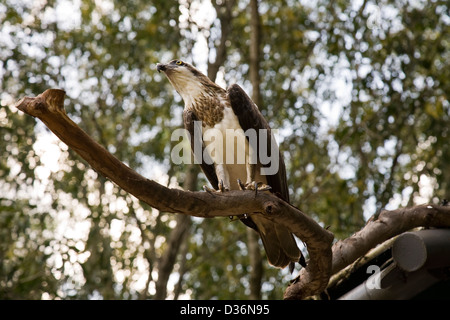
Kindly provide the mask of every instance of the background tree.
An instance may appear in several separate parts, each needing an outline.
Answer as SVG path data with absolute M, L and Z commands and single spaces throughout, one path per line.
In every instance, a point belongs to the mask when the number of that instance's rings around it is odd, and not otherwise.
M 286 160 L 292 203 L 329 227 L 339 239 L 359 229 L 368 217 L 381 209 L 430 202 L 449 197 L 448 138 L 450 124 L 449 87 L 449 7 L 445 1 L 426 2 L 392 1 L 320 1 L 304 3 L 295 1 L 134 1 L 128 4 L 121 1 L 81 1 L 78 5 L 67 1 L 21 2 L 4 1 L 0 5 L 0 131 L 4 138 L 0 143 L 0 296 L 6 298 L 174 298 L 182 296 L 194 298 L 280 298 L 290 278 L 286 272 L 269 267 L 262 256 L 264 270 L 255 278 L 256 264 L 249 259 L 251 248 L 244 225 L 219 219 L 188 218 L 160 212 L 138 201 L 99 175 L 40 124 L 13 107 L 15 101 L 25 95 L 33 96 L 51 87 L 64 88 L 70 101 L 68 113 L 87 132 L 120 159 L 141 173 L 167 185 L 199 190 L 207 182 L 196 166 L 176 166 L 170 161 L 171 131 L 181 126 L 182 102 L 167 82 L 155 70 L 156 63 L 178 57 L 194 63 L 222 86 L 236 82 L 250 92 L 273 127 L 281 128 L 280 141 Z M 259 59 L 254 54 L 255 38 L 259 40 Z M 261 25 L 255 29 L 252 22 L 258 15 Z M 250 286 L 259 283 L 260 292 Z

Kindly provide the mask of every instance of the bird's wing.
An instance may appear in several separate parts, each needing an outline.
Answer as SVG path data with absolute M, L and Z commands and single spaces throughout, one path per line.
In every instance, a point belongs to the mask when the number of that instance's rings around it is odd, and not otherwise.
M 200 164 L 202 170 L 210 183 L 214 189 L 218 190 L 218 180 L 213 163 L 212 159 L 210 159 L 208 153 L 204 152 L 205 146 L 202 139 L 202 133 L 200 128 L 199 132 L 195 132 L 195 128 L 194 121 L 198 121 L 198 119 L 194 113 L 188 109 L 183 112 L 184 128 L 189 132 L 190 136 L 191 148 L 195 158 L 195 146 L 201 146 L 201 158 L 202 160 Z
M 276 143 L 269 133 L 262 137 L 259 133 L 259 129 L 265 129 L 270 132 L 269 125 L 257 107 L 240 86 L 236 84 L 229 86 L 227 91 L 231 106 L 239 121 L 240 125 L 244 131 L 251 129 L 256 130 L 258 139 L 257 146 L 260 146 L 259 139 L 266 139 L 268 153 L 270 158 L 273 159 L 270 154 L 271 146 L 278 152 L 279 165 L 278 166 L 279 170 L 273 175 L 266 175 L 267 182 L 271 189 L 270 191 L 289 203 L 289 196 L 286 175 L 285 165 L 281 154 Z M 272 265 L 282 268 L 290 264 L 293 269 L 293 263 L 302 257 L 301 253 L 292 234 L 287 228 L 268 219 L 261 215 L 253 215 L 248 219 L 253 222 L 261 237 L 269 261 Z
M 256 130 L 258 141 L 258 147 L 260 144 L 259 139 L 261 138 L 259 134 L 259 129 L 266 129 L 270 133 L 271 131 L 270 127 L 258 108 L 239 85 L 233 83 L 227 90 L 228 95 L 232 109 L 238 118 L 240 125 L 245 133 L 248 129 L 252 129 Z M 276 143 L 271 134 L 266 134 L 263 138 L 266 139 L 267 150 L 269 158 L 272 159 L 270 152 L 273 148 L 279 154 L 278 158 L 279 160 L 278 171 L 274 174 L 270 175 L 266 175 L 267 183 L 272 188 L 271 191 L 289 203 L 289 193 L 286 178 L 286 170 L 284 161 Z M 269 164 L 262 165 L 266 167 L 270 166 L 270 162 Z

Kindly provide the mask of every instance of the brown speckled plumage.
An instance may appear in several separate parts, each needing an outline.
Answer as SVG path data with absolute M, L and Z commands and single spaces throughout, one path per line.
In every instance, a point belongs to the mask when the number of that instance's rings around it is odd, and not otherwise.
M 193 110 L 200 121 L 202 121 L 203 126 L 207 126 L 212 127 L 223 119 L 224 115 L 223 113 L 224 107 L 230 107 L 223 102 L 221 102 L 217 95 L 211 95 L 208 93 L 204 93 L 192 102 L 189 109 Z M 221 101 L 226 101 L 224 96 L 224 99 Z

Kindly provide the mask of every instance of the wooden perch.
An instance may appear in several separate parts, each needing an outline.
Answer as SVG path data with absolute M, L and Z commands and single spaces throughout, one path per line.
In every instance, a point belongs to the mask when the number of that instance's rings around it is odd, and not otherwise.
M 162 211 L 206 218 L 245 214 L 264 214 L 268 218 L 286 227 L 307 245 L 310 258 L 301 278 L 291 287 L 290 294 L 284 298 L 302 298 L 322 292 L 326 288 L 331 272 L 331 246 L 334 237 L 332 233 L 322 228 L 318 223 L 298 209 L 279 198 L 269 193 L 259 192 L 256 196 L 254 191 L 231 191 L 223 193 L 194 192 L 168 188 L 154 181 L 145 178 L 121 162 L 95 141 L 72 121 L 67 115 L 63 107 L 65 91 L 57 89 L 49 89 L 35 98 L 25 97 L 16 104 L 17 108 L 27 114 L 40 119 L 62 141 L 75 151 L 84 159 L 99 173 L 108 178 L 126 191 L 153 207 Z

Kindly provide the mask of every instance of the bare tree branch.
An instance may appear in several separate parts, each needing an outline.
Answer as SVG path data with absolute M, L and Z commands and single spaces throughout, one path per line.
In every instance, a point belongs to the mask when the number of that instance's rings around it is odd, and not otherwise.
M 18 102 L 16 107 L 27 114 L 40 119 L 57 136 L 84 159 L 99 173 L 108 178 L 126 191 L 153 207 L 162 211 L 206 218 L 235 215 L 247 214 L 264 214 L 266 218 L 281 224 L 287 228 L 306 244 L 310 255 L 310 259 L 299 281 L 288 289 L 294 287 L 295 297 L 300 298 L 321 292 L 326 286 L 331 273 L 331 245 L 334 237 L 332 233 L 324 229 L 311 218 L 293 206 L 272 194 L 260 192 L 256 195 L 254 191 L 231 191 L 223 193 L 194 192 L 168 188 L 154 181 L 145 178 L 121 162 L 91 138 L 68 117 L 63 107 L 65 91 L 57 89 L 49 89 L 35 98 L 25 97 Z M 292 298 L 287 291 L 286 298 Z
M 407 208 L 402 208 L 391 211 L 382 211 L 376 220 L 369 220 L 365 227 L 350 237 L 346 239 L 339 241 L 333 245 L 333 255 L 332 274 L 336 273 L 362 256 L 377 245 L 399 234 L 417 227 L 450 227 L 450 206 L 423 205 Z

